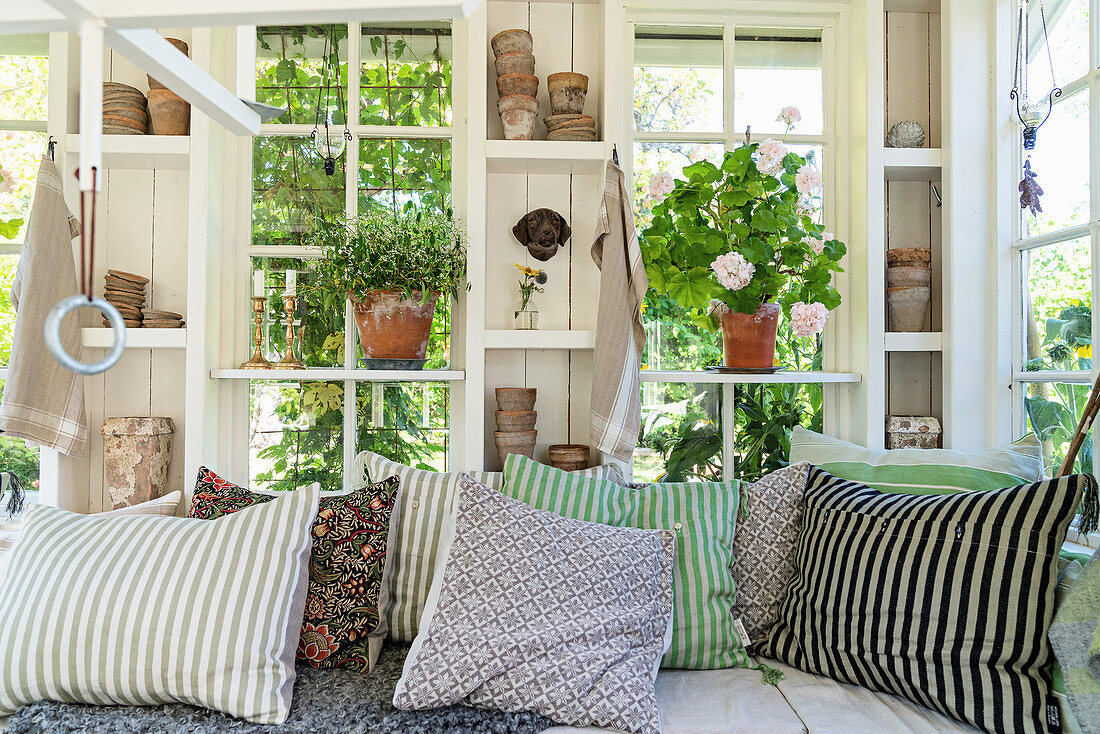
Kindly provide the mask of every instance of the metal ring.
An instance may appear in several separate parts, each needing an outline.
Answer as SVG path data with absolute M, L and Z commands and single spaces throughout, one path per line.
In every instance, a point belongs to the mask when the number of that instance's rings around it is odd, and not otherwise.
M 114 306 L 99 297 L 89 298 L 83 295 L 73 295 L 57 303 L 49 313 L 44 324 L 44 336 L 46 347 L 59 364 L 69 370 L 82 375 L 94 375 L 105 371 L 118 362 L 124 350 L 126 341 L 126 327 L 120 314 Z M 115 335 L 115 341 L 103 360 L 91 364 L 80 362 L 68 354 L 61 342 L 60 329 L 63 318 L 71 311 L 87 305 L 98 310 L 107 318 Z

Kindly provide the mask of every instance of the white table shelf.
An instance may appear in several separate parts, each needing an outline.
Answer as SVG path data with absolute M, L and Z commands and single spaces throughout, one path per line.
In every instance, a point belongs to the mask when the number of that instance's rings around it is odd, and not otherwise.
M 102 155 L 103 163 L 106 168 L 187 170 L 190 165 L 190 136 L 148 135 L 106 135 L 102 135 Z M 76 156 L 79 152 L 80 138 L 79 134 L 67 134 L 65 142 L 66 151 Z
M 127 328 L 126 333 L 126 349 L 186 349 L 187 337 L 187 328 L 162 329 L 146 328 Z M 110 328 L 86 327 L 82 330 L 82 342 L 85 347 L 108 349 L 113 343 L 114 339 L 113 332 Z
M 886 180 L 905 181 L 938 181 L 942 179 L 942 150 L 938 148 L 884 148 L 885 174 Z
M 595 330 L 487 330 L 485 334 L 485 349 L 514 350 L 589 350 L 594 349 L 595 337 Z
M 607 159 L 610 155 L 608 145 L 603 142 L 525 140 L 488 140 L 485 145 L 486 165 L 488 173 L 537 174 L 597 174 L 603 171 Z
M 695 371 L 671 371 L 646 369 L 641 371 L 641 381 L 653 383 L 722 383 L 745 384 L 812 384 L 835 383 L 861 383 L 861 375 L 857 373 L 841 373 L 817 371 L 802 372 L 788 371 L 780 371 L 770 374 L 754 374 L 746 373 L 730 374 L 699 370 Z
M 885 351 L 890 352 L 937 352 L 942 351 L 943 337 L 941 332 L 886 332 L 885 337 Z
M 297 370 L 271 369 L 211 369 L 210 376 L 214 379 L 236 379 L 266 381 L 343 381 L 348 380 L 362 382 L 457 382 L 465 379 L 465 370 L 377 370 L 334 368 L 308 368 Z

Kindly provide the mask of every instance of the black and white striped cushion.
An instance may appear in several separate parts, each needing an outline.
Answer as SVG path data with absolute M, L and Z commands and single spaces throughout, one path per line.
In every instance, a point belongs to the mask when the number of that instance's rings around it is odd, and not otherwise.
M 940 496 L 887 495 L 858 483 L 841 480 L 813 466 L 805 490 L 803 523 L 797 543 L 796 571 L 781 606 L 779 621 L 757 652 L 799 668 L 879 691 L 894 693 L 990 732 L 1059 732 L 1058 709 L 1050 689 L 1052 654 L 1047 635 L 1053 612 L 1059 548 L 1091 477 L 1080 475 L 992 491 Z

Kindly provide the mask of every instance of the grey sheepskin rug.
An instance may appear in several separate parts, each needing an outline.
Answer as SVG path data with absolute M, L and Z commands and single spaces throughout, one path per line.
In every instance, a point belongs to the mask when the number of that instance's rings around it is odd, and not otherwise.
M 369 676 L 342 670 L 320 670 L 304 665 L 298 665 L 292 707 L 288 720 L 279 726 L 253 724 L 220 713 L 182 704 L 104 707 L 46 701 L 23 707 L 9 719 L 7 734 L 133 734 L 139 732 L 155 732 L 159 734 L 206 734 L 216 732 L 247 734 L 319 733 L 386 734 L 536 734 L 554 725 L 550 720 L 537 714 L 500 712 L 457 706 L 428 711 L 410 712 L 397 710 L 392 705 L 392 698 L 409 646 L 387 644 L 376 668 Z

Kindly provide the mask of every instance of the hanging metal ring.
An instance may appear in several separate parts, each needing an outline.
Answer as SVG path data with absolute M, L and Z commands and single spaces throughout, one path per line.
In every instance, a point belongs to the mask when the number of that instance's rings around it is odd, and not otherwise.
M 126 341 L 126 328 L 121 315 L 115 307 L 101 298 L 81 295 L 73 295 L 58 302 L 48 314 L 44 326 L 44 338 L 47 349 L 59 364 L 73 372 L 84 375 L 94 375 L 104 372 L 118 362 L 124 350 Z M 68 354 L 61 342 L 60 331 L 62 321 L 68 313 L 83 306 L 90 306 L 100 311 L 110 324 L 115 340 L 104 359 L 94 363 L 82 363 Z

